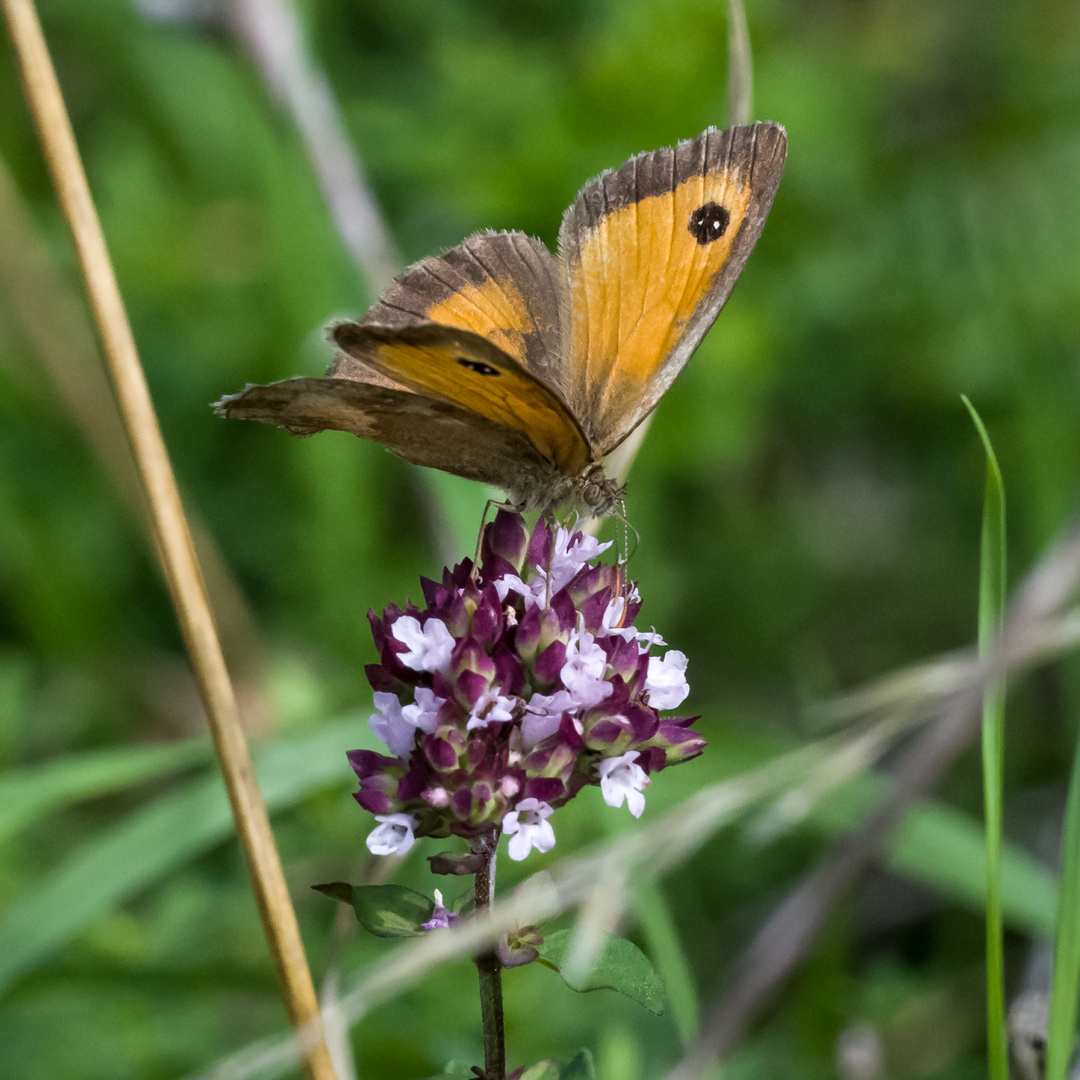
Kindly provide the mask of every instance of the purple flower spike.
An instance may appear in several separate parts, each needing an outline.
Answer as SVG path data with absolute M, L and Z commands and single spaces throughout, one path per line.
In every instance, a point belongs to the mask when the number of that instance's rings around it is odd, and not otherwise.
M 360 783 L 356 801 L 380 820 L 368 846 L 377 853 L 402 853 L 415 837 L 459 835 L 468 839 L 495 824 L 510 838 L 510 856 L 517 859 L 555 845 L 550 815 L 586 786 L 599 786 L 605 803 L 642 814 L 650 775 L 700 754 L 706 742 L 691 726 L 696 718 L 661 719 L 659 709 L 676 707 L 687 696 L 686 656 L 674 649 L 663 652 L 660 635 L 634 627 L 641 600 L 622 566 L 594 562 L 605 547 L 589 536 L 541 521 L 530 531 L 521 516 L 502 510 L 484 532 L 480 570 L 466 559 L 436 581 L 421 581 L 426 608 L 393 606 L 369 619 L 380 662 L 366 668 L 377 706 L 369 725 L 391 754 L 354 750 L 348 757 Z M 448 924 L 445 909 L 431 920 L 431 930 Z

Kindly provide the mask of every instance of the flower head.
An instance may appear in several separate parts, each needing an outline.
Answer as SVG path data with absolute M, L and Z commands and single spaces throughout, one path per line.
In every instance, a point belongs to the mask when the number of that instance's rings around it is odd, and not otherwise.
M 375 853 L 404 853 L 417 836 L 474 836 L 498 826 L 510 839 L 510 857 L 523 859 L 531 850 L 548 851 L 555 843 L 549 815 L 588 785 L 597 785 L 609 806 L 626 804 L 635 817 L 641 814 L 650 774 L 699 754 L 706 743 L 691 727 L 695 718 L 662 718 L 658 710 L 677 707 L 687 696 L 686 657 L 676 650 L 650 657 L 650 647 L 664 644 L 658 633 L 634 628 L 642 600 L 621 566 L 592 561 L 608 547 L 581 533 L 541 522 L 530 532 L 521 516 L 502 510 L 485 531 L 479 567 L 466 559 L 438 581 L 423 580 L 424 609 L 391 607 L 381 616 L 368 614 L 381 662 L 367 667 L 377 710 L 369 724 L 389 752 L 351 751 L 348 757 L 361 784 L 355 799 L 381 823 L 367 841 Z

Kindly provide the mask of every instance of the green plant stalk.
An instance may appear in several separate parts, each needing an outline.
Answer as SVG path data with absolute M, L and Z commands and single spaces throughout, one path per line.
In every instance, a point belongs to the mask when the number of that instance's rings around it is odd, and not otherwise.
M 1046 1080 L 1064 1080 L 1073 1045 L 1077 1008 L 1077 989 L 1080 984 L 1080 739 L 1075 748 L 1065 812 L 1053 974 L 1050 998 Z
M 991 1080 L 1008 1080 L 1008 1045 L 1005 1012 L 1001 881 L 1002 875 L 1002 806 L 1005 704 L 1005 689 L 1002 681 L 988 687 L 984 696 L 982 719 L 982 753 L 987 874 L 986 935 L 988 1074 Z M 978 637 L 980 656 L 987 656 L 1001 628 L 1005 602 L 1006 576 L 1005 498 L 1002 476 L 987 432 L 978 414 L 967 398 L 963 397 L 983 443 L 987 464 L 981 538 Z
M 475 961 L 479 976 L 484 1048 L 484 1080 L 505 1080 L 506 1067 L 504 1021 L 501 979 L 501 963 L 494 952 L 488 951 L 476 957 Z M 494 827 L 474 838 L 471 844 L 472 853 L 483 856 L 483 867 L 475 874 L 474 903 L 475 913 L 479 914 L 491 907 L 494 901 L 496 860 L 499 833 Z

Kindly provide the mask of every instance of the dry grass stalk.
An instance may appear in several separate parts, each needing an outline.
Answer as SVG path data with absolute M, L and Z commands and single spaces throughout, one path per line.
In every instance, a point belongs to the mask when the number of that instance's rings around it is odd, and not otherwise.
M 319 1033 L 306 1040 L 306 1074 L 313 1080 L 334 1080 L 334 1070 L 319 1028 L 318 1005 L 298 926 L 264 804 L 257 785 L 245 736 L 239 723 L 236 701 L 219 643 L 180 498 L 60 90 L 32 0 L 3 0 L 3 8 L 14 44 L 26 94 L 58 196 L 72 232 L 110 374 L 149 507 L 155 543 L 191 659 L 224 776 L 238 835 L 251 872 L 254 890 L 292 1025 Z

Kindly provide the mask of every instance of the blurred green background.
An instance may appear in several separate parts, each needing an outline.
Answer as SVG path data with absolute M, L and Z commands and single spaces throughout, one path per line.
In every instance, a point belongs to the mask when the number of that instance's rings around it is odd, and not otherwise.
M 631 476 L 627 516 L 642 538 L 630 566 L 646 601 L 642 618 L 690 656 L 691 706 L 713 747 L 652 786 L 647 817 L 703 785 L 810 737 L 803 706 L 928 656 L 974 642 L 984 456 L 958 395 L 966 392 L 986 420 L 1006 477 L 1013 578 L 1041 553 L 1076 509 L 1080 462 L 1080 8 L 1071 0 L 821 0 L 813 5 L 747 0 L 754 59 L 754 117 L 785 123 L 791 141 L 786 173 L 766 229 L 725 312 L 660 408 Z M 152 17 L 126 0 L 42 0 L 41 12 L 175 467 L 190 507 L 214 541 L 207 573 L 276 814 L 275 824 L 317 980 L 334 963 L 349 971 L 385 953 L 385 943 L 334 933 L 335 905 L 306 886 L 358 874 L 370 821 L 354 806 L 344 749 L 367 744 L 365 662 L 374 658 L 364 613 L 419 594 L 418 577 L 471 550 L 486 492 L 462 482 L 418 473 L 380 448 L 334 432 L 300 441 L 272 428 L 216 420 L 207 403 L 250 382 L 321 372 L 330 359 L 321 328 L 374 299 L 340 242 L 299 134 L 269 94 L 250 55 L 211 5 L 191 3 L 186 20 Z M 0 769 L 0 1076 L 14 1080 L 178 1077 L 281 1027 L 283 1015 L 243 869 L 219 807 L 197 700 L 99 386 L 74 257 L 47 178 L 5 34 L 0 45 Z M 592 174 L 726 120 L 726 13 L 719 0 L 307 0 L 299 12 L 313 62 L 325 70 L 396 245 L 410 261 L 485 227 L 522 229 L 554 244 L 562 210 Z M 834 1077 L 836 1037 L 859 1020 L 876 1025 L 891 1078 L 982 1075 L 982 919 L 959 896 L 880 876 L 834 916 L 813 957 L 731 1066 L 733 1076 Z M 724 964 L 826 845 L 812 821 L 766 843 L 738 829 L 715 838 L 662 886 L 701 1001 L 715 998 Z M 679 1027 L 611 994 L 574 995 L 536 966 L 506 975 L 511 1064 L 593 1048 L 603 1080 L 660 1076 L 679 1056 Z M 353 1032 L 360 1075 L 405 1080 L 481 1057 L 473 971 L 462 963 L 371 1014 Z M 1077 671 L 1061 665 L 1030 677 L 1010 698 L 1007 831 L 1031 846 L 1053 823 L 1079 712 Z M 503 872 L 507 883 L 609 830 L 592 788 L 562 815 L 555 852 Z M 952 775 L 942 798 L 968 814 L 980 810 L 978 764 L 973 754 Z M 430 890 L 422 859 L 410 859 L 397 879 Z M 1014 982 L 1024 966 L 1021 926 L 1007 940 Z

